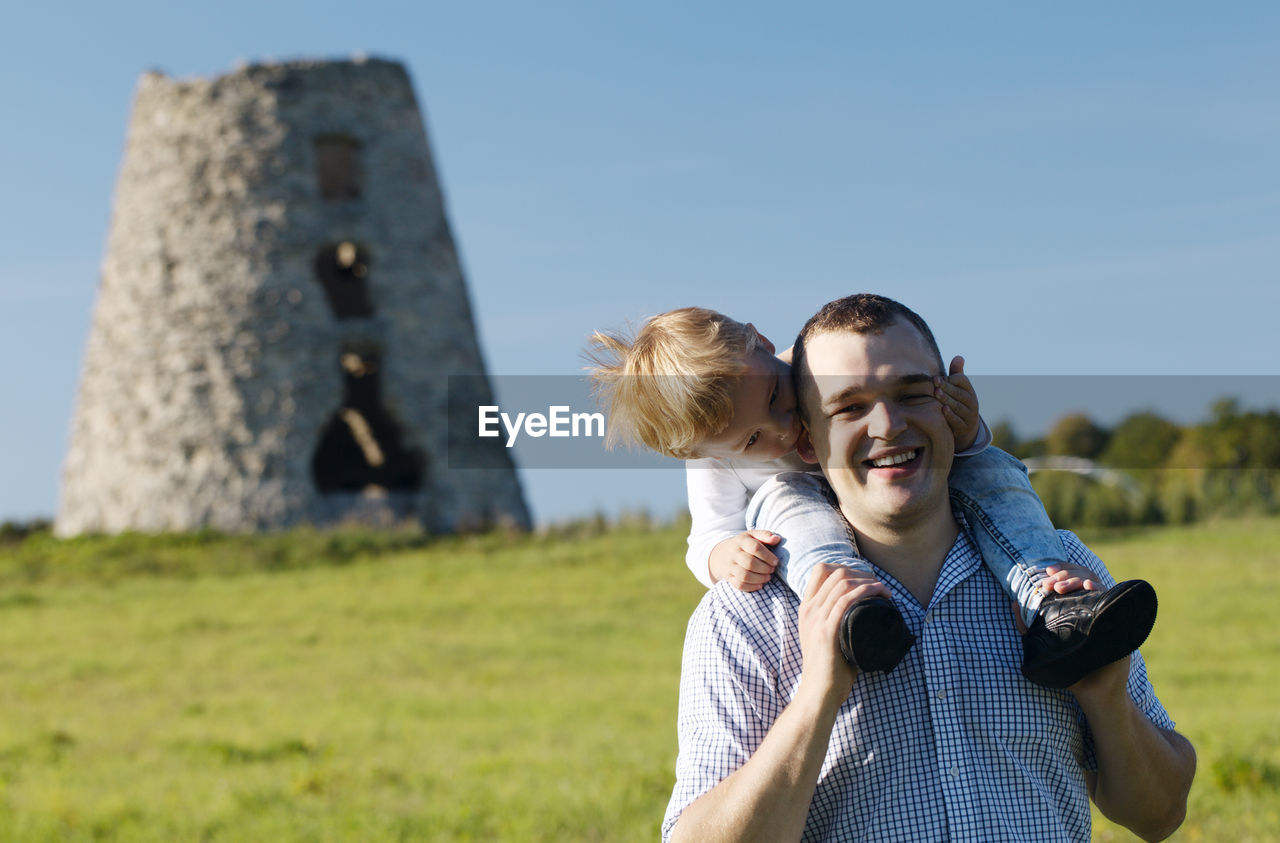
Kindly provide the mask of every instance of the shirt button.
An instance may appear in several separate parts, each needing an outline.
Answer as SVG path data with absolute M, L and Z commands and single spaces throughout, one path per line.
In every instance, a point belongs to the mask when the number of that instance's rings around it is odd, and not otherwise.
M 925 615 L 925 624 L 932 624 L 934 619 L 932 612 Z
M 937 698 L 941 700 L 946 698 L 947 694 L 946 689 L 940 689 L 937 694 Z
M 957 778 L 959 775 L 959 770 L 958 766 L 952 766 L 948 773 L 954 778 Z

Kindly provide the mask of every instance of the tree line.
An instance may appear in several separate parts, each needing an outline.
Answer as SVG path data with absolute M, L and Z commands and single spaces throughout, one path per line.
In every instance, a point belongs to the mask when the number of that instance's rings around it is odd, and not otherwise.
M 1055 524 L 1061 527 L 1186 523 L 1208 517 L 1280 513 L 1280 410 L 1243 410 L 1236 398 L 1223 398 L 1211 405 L 1207 422 L 1183 427 L 1148 409 L 1132 413 L 1111 429 L 1099 424 L 1084 413 L 1072 413 L 1059 418 L 1044 437 L 1021 439 L 1007 421 L 993 426 L 994 445 L 1034 464 L 1054 464 L 1050 457 L 1082 457 L 1109 471 L 1082 474 L 1058 470 L 1033 470 L 1032 481 Z M 1125 482 L 1109 482 L 1120 476 Z

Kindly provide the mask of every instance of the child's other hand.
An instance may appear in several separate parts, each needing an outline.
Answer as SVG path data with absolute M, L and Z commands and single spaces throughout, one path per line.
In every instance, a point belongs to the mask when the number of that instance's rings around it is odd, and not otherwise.
M 1071 565 L 1052 565 L 1045 568 L 1046 576 L 1037 583 L 1037 588 L 1047 593 L 1065 594 L 1082 589 L 1091 591 L 1104 589 L 1104 585 L 1094 578 L 1096 574 L 1087 568 Z M 1020 635 L 1026 635 L 1028 628 L 1022 617 L 1022 609 L 1016 600 L 1011 602 L 1017 630 Z
M 1099 590 L 1105 587 L 1095 579 L 1096 573 L 1084 567 L 1064 565 L 1065 566 L 1050 566 L 1045 569 L 1047 576 L 1038 583 L 1038 587 L 1045 592 L 1064 594 L 1081 589 L 1088 590 Z
M 956 356 L 951 362 L 948 378 L 934 377 L 935 396 L 942 406 L 944 416 L 954 434 L 957 452 L 965 451 L 972 446 L 976 439 L 980 428 L 978 401 L 975 391 L 969 379 L 964 373 L 964 357 Z
M 716 545 L 710 553 L 709 568 L 714 581 L 728 580 L 738 589 L 745 592 L 757 591 L 769 580 L 777 566 L 777 558 L 768 547 L 777 544 L 782 537 L 767 530 L 749 530 L 725 540 Z

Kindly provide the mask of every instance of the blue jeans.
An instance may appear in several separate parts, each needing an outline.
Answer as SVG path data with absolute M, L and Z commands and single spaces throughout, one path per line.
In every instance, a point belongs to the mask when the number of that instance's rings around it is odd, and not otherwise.
M 1020 461 L 997 448 L 989 447 L 977 455 L 956 458 L 949 479 L 952 503 L 964 513 L 986 566 L 1021 608 L 1024 621 L 1030 626 L 1043 596 L 1036 586 L 1050 565 L 1066 565 L 1066 552 Z M 752 498 L 747 513 L 747 528 L 771 530 L 784 538 L 773 550 L 779 560 L 778 573 L 795 592 L 802 595 L 813 567 L 819 563 L 842 564 L 874 574 L 870 565 L 859 556 L 841 515 L 827 498 L 829 488 L 821 476 L 800 472 L 785 472 L 770 479 Z

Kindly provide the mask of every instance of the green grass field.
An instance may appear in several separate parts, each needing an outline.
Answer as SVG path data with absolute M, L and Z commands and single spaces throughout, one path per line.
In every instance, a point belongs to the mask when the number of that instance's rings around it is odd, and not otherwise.
M 653 841 L 672 782 L 677 684 L 684 624 L 702 592 L 683 567 L 683 530 L 635 526 L 579 535 L 489 536 L 424 542 L 413 537 L 300 533 L 266 538 L 128 537 L 59 543 L 40 536 L 0 549 L 0 840 L 258 841 L 393 840 Z M 1280 706 L 1277 699 L 1280 629 L 1273 621 L 1280 564 L 1280 519 L 1086 537 L 1117 574 L 1152 579 L 1161 596 L 1161 617 L 1145 651 L 1161 698 L 1200 752 L 1189 819 L 1174 840 L 1280 840 Z M 1099 822 L 1096 840 L 1126 840 L 1130 837 Z

